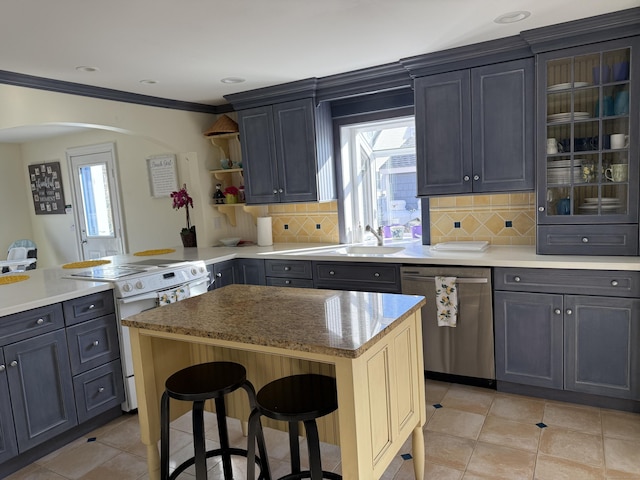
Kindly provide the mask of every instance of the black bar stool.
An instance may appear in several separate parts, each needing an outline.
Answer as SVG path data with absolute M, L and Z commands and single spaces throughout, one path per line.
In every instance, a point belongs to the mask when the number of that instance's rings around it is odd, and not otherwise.
M 251 409 L 256 407 L 256 396 L 254 387 L 246 378 L 246 370 L 241 364 L 230 362 L 210 362 L 187 367 L 171 375 L 165 382 L 165 390 L 161 399 L 161 480 L 173 480 L 191 465 L 195 464 L 197 480 L 207 480 L 206 458 L 221 455 L 225 480 L 233 480 L 231 455 L 247 456 L 247 450 L 229 447 L 224 396 L 240 388 L 247 392 Z M 194 456 L 181 464 L 170 475 L 169 470 L 169 441 L 170 399 L 193 402 L 192 413 Z M 204 402 L 214 398 L 216 410 L 220 448 L 206 452 L 204 428 Z M 266 459 L 263 431 L 260 427 L 254 434 L 253 440 L 254 446 L 252 460 L 261 467 L 260 479 L 263 474 L 262 459 Z M 255 458 L 255 444 L 257 438 L 260 458 Z
M 266 385 L 257 393 L 257 404 L 250 414 L 249 422 L 247 466 L 247 479 L 253 479 L 255 474 L 255 443 L 258 438 L 258 449 L 261 430 L 260 415 L 274 419 L 288 422 L 292 472 L 279 480 L 289 480 L 307 478 L 314 480 L 326 479 L 341 480 L 342 476 L 336 473 L 322 471 L 319 438 L 315 419 L 324 416 L 338 409 L 336 383 L 335 378 L 314 374 L 303 374 L 281 378 Z M 301 420 L 304 424 L 307 438 L 310 471 L 301 471 L 298 437 L 298 424 Z M 264 479 L 271 479 L 271 473 L 267 457 L 261 452 Z

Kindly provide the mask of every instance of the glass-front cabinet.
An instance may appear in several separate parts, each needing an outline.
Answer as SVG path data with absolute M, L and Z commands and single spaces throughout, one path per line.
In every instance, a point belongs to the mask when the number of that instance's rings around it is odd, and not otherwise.
M 538 242 L 538 253 L 617 255 L 637 255 L 638 249 L 638 82 L 638 39 L 626 39 L 540 54 L 538 60 Z

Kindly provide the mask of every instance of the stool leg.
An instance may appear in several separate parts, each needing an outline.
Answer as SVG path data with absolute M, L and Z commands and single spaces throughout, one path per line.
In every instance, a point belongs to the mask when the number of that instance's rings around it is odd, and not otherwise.
M 216 412 L 218 427 L 220 446 L 221 444 L 221 452 L 224 476 L 225 480 L 232 480 L 233 476 L 231 458 L 229 451 L 230 446 L 229 444 L 225 402 L 223 396 L 215 399 Z
M 204 422 L 204 414 L 203 416 L 204 405 L 204 401 L 195 401 L 193 405 L 192 416 L 193 439 L 194 445 L 194 451 L 196 475 L 196 480 L 207 480 L 206 450 L 205 445 Z
M 255 476 L 254 472 L 255 468 L 255 440 L 252 443 L 252 439 L 257 439 L 260 461 L 261 475 L 261 479 L 266 480 L 271 480 L 271 475 L 263 429 L 259 419 L 260 415 L 256 408 L 257 404 L 256 393 L 252 384 L 247 380 L 241 387 L 247 392 L 251 413 L 248 422 L 249 427 L 248 438 L 249 445 L 253 447 L 252 473 L 252 474 L 246 478 L 253 480 Z M 252 415 L 257 419 L 255 421 L 256 425 L 252 435 L 251 428 Z
M 319 439 L 317 427 L 315 420 L 304 421 L 304 423 L 307 439 L 311 477 L 311 480 L 322 480 L 323 476 L 321 463 Z
M 299 435 L 299 429 L 298 422 L 296 421 L 294 422 L 288 422 L 289 426 L 289 434 L 290 452 L 292 473 L 301 473 L 300 464 Z
M 161 480 L 169 480 L 169 424 L 170 412 L 169 414 L 170 399 L 166 391 L 162 394 L 161 401 L 161 472 L 160 476 Z

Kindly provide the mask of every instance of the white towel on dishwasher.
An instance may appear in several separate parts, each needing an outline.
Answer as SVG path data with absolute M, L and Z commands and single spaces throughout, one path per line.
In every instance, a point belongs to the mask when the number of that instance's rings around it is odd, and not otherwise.
M 435 276 L 436 302 L 438 326 L 456 327 L 457 323 L 458 303 L 457 294 L 456 277 L 439 276 Z

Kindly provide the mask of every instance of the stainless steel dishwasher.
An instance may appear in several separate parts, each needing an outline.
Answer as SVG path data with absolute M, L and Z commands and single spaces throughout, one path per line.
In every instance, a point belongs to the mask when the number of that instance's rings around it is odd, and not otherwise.
M 428 378 L 447 380 L 492 387 L 495 385 L 494 340 L 492 304 L 491 272 L 490 268 L 402 266 L 401 271 L 402 293 L 424 295 L 428 303 L 422 307 L 424 366 Z M 456 277 L 458 304 L 457 327 L 438 326 L 436 316 L 435 276 Z

